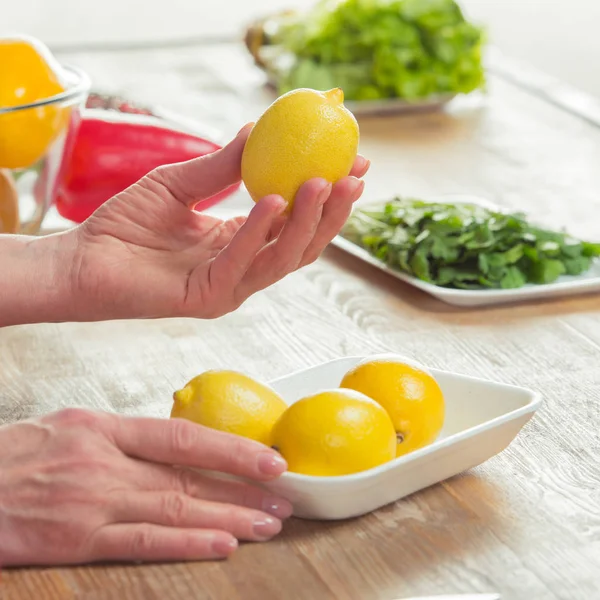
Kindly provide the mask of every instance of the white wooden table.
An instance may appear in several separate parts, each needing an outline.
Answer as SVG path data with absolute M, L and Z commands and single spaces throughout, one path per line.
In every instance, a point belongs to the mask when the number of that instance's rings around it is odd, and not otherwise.
M 291 521 L 279 538 L 267 544 L 245 546 L 227 563 L 18 570 L 2 573 L 1 600 L 51 599 L 312 598 L 389 600 L 404 596 L 483 591 L 501 591 L 504 600 L 589 600 L 598 596 L 600 581 L 600 298 L 592 296 L 468 311 L 452 308 L 330 249 L 321 260 L 252 299 L 237 312 L 216 321 L 185 320 L 28 326 L 0 330 L 0 423 L 71 405 L 167 417 L 173 390 L 199 371 L 216 366 L 242 367 L 265 380 L 339 356 L 390 350 L 410 354 L 430 366 L 538 389 L 546 399 L 543 408 L 505 452 L 472 471 L 357 520 L 334 524 Z M 483 195 L 504 206 L 526 210 L 585 237 L 600 238 L 600 128 L 500 78 L 492 77 L 489 97 L 478 103 L 459 103 L 449 112 L 409 117 L 360 119 L 362 152 L 373 160 L 364 199 L 384 199 L 396 194 L 470 193 Z M 240 48 L 226 44 L 145 51 L 83 53 L 60 57 L 87 69 L 100 89 L 153 101 L 209 123 L 228 137 L 270 101 Z M 222 208 L 247 211 L 251 202 L 242 191 Z

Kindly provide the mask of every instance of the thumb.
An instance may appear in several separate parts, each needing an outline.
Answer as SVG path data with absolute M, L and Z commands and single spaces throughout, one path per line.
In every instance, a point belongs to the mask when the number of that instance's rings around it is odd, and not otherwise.
M 241 180 L 241 158 L 244 147 L 253 124 L 248 122 L 238 133 L 234 139 L 222 148 L 210 154 L 184 162 L 159 167 L 151 174 L 154 179 L 166 187 L 174 198 L 191 208 L 200 201 L 218 193 Z

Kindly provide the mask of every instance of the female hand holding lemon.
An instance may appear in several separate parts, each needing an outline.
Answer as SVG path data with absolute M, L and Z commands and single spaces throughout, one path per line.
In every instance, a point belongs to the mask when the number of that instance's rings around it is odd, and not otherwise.
M 250 296 L 315 260 L 339 232 L 364 188 L 361 178 L 368 170 L 369 162 L 356 154 L 356 146 L 351 146 L 346 158 L 348 174 L 332 182 L 318 176 L 324 157 L 303 169 L 309 158 L 297 161 L 296 170 L 318 174 L 303 182 L 294 194 L 293 208 L 289 211 L 288 202 L 278 192 L 260 197 L 248 216 L 223 220 L 190 210 L 196 203 L 238 182 L 241 178 L 242 155 L 252 127 L 246 125 L 232 141 L 218 152 L 190 161 L 161 167 L 106 203 L 80 226 L 62 234 L 37 238 L 0 238 L 1 253 L 10 259 L 3 262 L 1 278 L 13 284 L 0 290 L 0 326 L 22 323 L 75 320 L 84 321 L 126 318 L 192 317 L 213 318 L 235 310 Z M 275 189 L 286 174 L 269 172 L 268 156 L 264 158 L 263 177 L 272 177 Z M 251 156 L 257 169 L 261 169 L 260 154 Z

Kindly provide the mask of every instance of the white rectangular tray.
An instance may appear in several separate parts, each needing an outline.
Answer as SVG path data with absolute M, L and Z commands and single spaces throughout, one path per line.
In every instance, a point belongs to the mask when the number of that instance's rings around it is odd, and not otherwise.
M 363 473 L 337 477 L 313 477 L 287 472 L 277 480 L 264 485 L 273 492 L 290 500 L 294 506 L 294 515 L 301 518 L 323 520 L 345 519 L 365 514 L 483 463 L 506 448 L 541 405 L 541 397 L 536 393 L 526 389 L 446 372 L 429 369 L 443 390 L 446 402 L 446 421 L 440 436 L 433 444 Z M 338 387 L 343 375 L 364 357 L 348 357 L 335 360 L 276 380 L 270 384 L 290 404 L 304 396 L 328 388 Z
M 366 250 L 338 235 L 332 242 L 332 245 L 352 255 L 384 272 L 425 292 L 451 305 L 467 307 L 504 304 L 525 301 L 554 298 L 585 293 L 600 292 L 600 260 L 595 260 L 589 271 L 579 276 L 561 276 L 556 282 L 538 285 L 528 284 L 521 288 L 515 289 L 498 289 L 464 290 L 441 287 L 421 280 L 411 275 L 389 267 L 382 261 L 374 257 Z

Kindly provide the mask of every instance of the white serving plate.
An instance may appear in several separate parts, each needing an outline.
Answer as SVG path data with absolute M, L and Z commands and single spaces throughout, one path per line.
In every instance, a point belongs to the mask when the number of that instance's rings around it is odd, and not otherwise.
M 417 101 L 408 101 L 400 99 L 387 99 L 367 101 L 344 101 L 345 107 L 357 117 L 366 116 L 388 116 L 396 114 L 408 114 L 413 113 L 439 111 L 456 97 L 455 93 L 442 96 L 433 96 Z
M 374 100 L 356 101 L 348 100 L 344 101 L 344 106 L 357 117 L 378 116 L 386 116 L 439 111 L 456 98 L 457 94 L 446 94 L 444 95 L 434 95 L 419 100 L 409 101 L 399 98 L 394 98 Z M 272 92 L 272 96 L 273 102 L 278 96 L 277 88 L 278 90 L 277 79 L 271 74 L 267 74 L 267 83 Z
M 353 243 L 338 236 L 332 241 L 333 245 L 400 280 L 414 286 L 446 303 L 457 306 L 468 307 L 505 304 L 523 301 L 554 298 L 585 293 L 600 292 L 600 261 L 596 260 L 588 272 L 578 276 L 562 276 L 554 283 L 539 285 L 528 284 L 522 288 L 505 290 L 486 289 L 480 290 L 465 290 L 446 288 L 434 285 L 402 272 L 390 268 L 384 263 L 371 255 L 367 251 Z
M 430 371 L 442 388 L 446 402 L 446 421 L 439 438 L 431 445 L 365 472 L 341 477 L 313 477 L 287 472 L 275 481 L 264 484 L 270 491 L 291 501 L 294 506 L 294 516 L 307 519 L 336 520 L 360 516 L 479 465 L 500 452 L 508 446 L 541 404 L 541 398 L 535 391 L 432 369 Z M 365 357 L 348 357 L 335 360 L 279 379 L 270 384 L 289 404 L 305 396 L 323 389 L 337 387 L 345 373 Z
M 466 290 L 446 288 L 423 281 L 409 274 L 391 268 L 383 262 L 373 256 L 366 250 L 338 235 L 332 242 L 332 245 L 388 274 L 425 292 L 448 304 L 464 307 L 468 307 L 505 304 L 525 301 L 542 300 L 586 293 L 600 292 L 600 260 L 595 260 L 587 272 L 578 276 L 562 276 L 555 282 L 548 284 L 526 284 L 523 288 L 513 289 L 496 289 Z M 451 195 L 451 194 L 427 199 L 434 202 L 473 203 L 499 211 L 503 208 L 478 197 Z

